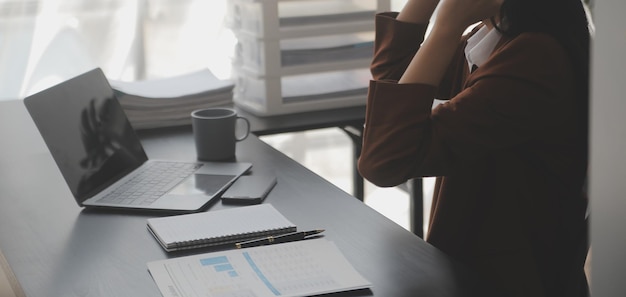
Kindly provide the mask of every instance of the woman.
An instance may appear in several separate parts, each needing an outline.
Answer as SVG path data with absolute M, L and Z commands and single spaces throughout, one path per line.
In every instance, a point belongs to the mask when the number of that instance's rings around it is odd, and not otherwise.
M 371 68 L 374 79 L 370 84 L 362 153 L 359 160 L 359 170 L 366 179 L 379 186 L 394 186 L 414 177 L 437 176 L 427 241 L 469 267 L 508 296 L 586 296 L 588 292 L 583 268 L 586 254 L 586 197 L 584 192 L 587 164 L 587 136 L 589 29 L 584 8 L 580 0 L 441 0 L 409 0 L 400 13 L 381 13 L 376 18 L 376 46 Z M 437 13 L 431 33 L 423 40 L 429 20 L 438 5 Z M 433 98 L 447 100 L 433 109 Z M 479 25 L 463 36 L 469 27 L 479 21 Z

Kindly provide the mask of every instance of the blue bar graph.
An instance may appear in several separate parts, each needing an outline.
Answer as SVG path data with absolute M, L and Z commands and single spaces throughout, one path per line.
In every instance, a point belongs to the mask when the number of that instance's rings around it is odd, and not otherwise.
M 233 268 L 231 264 L 218 264 L 220 265 L 215 265 L 214 267 L 217 272 L 221 272 L 226 271 L 233 270 Z
M 220 257 L 215 257 L 199 259 L 202 266 L 210 266 L 217 272 L 223 272 L 227 273 L 229 277 L 237 277 L 238 273 L 236 272 L 226 256 L 218 256 Z
M 221 264 L 229 264 L 228 258 L 225 256 L 218 256 L 220 257 L 216 257 L 200 259 L 201 264 L 204 266 L 216 265 Z

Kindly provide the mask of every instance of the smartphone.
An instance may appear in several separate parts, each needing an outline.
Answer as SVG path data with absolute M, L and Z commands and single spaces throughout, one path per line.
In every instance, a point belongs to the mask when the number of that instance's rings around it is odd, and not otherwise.
M 242 175 L 222 194 L 221 199 L 224 203 L 251 204 L 257 204 L 261 203 L 276 184 L 278 179 L 272 175 Z

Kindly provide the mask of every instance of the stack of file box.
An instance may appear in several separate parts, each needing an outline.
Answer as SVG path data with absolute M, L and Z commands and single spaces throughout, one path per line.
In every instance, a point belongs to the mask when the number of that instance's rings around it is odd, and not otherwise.
M 378 12 L 390 10 L 390 0 L 228 0 L 228 23 L 238 40 L 233 61 L 233 78 L 235 82 L 234 103 L 256 115 L 273 115 L 360 105 L 365 104 L 368 83 L 371 78 L 368 67 L 373 53 L 374 29 L 374 14 Z

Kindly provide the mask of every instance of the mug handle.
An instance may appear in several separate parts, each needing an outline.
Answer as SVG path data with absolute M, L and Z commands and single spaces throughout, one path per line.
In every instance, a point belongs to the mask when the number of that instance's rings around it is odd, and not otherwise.
M 237 116 L 237 120 L 244 120 L 242 121 L 246 123 L 246 132 L 242 135 L 239 137 L 238 138 L 236 134 L 235 137 L 235 138 L 237 142 L 241 141 L 247 138 L 250 132 L 250 130 L 251 126 L 249 121 L 247 118 L 239 116 Z

